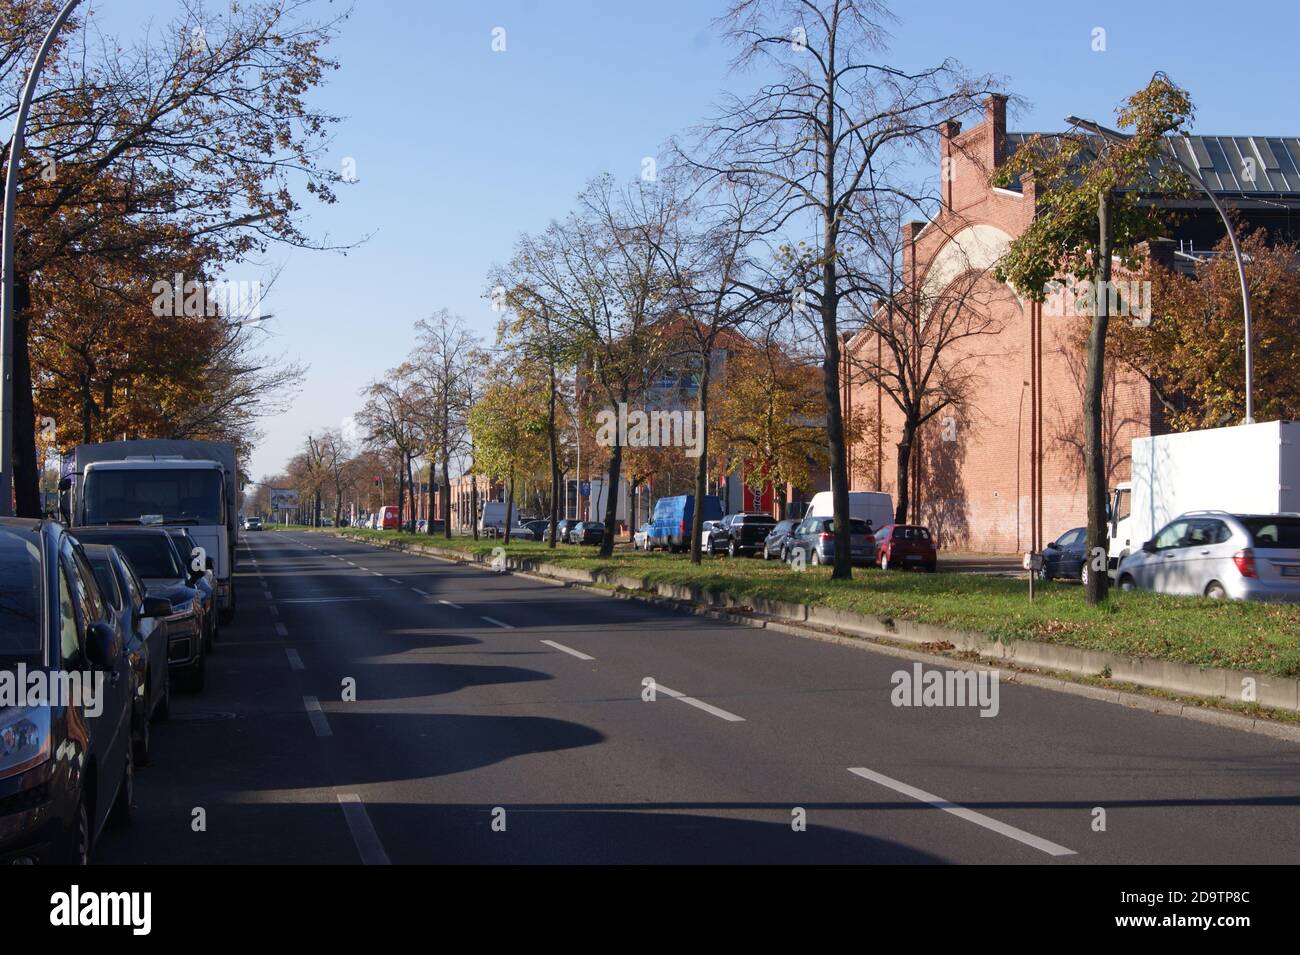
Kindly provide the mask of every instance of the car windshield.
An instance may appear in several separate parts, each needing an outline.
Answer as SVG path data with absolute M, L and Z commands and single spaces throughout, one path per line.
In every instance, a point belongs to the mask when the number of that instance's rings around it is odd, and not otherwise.
M 100 533 L 88 534 L 79 532 L 78 537 L 84 542 L 111 543 L 125 556 L 140 577 L 158 579 L 181 578 L 185 576 L 175 552 L 166 533 L 125 532 L 112 537 Z
M 143 517 L 158 517 L 164 523 L 221 524 L 225 522 L 222 474 L 212 469 L 156 469 L 88 470 L 83 495 L 85 524 L 136 523 Z
M 1300 549 L 1300 518 L 1288 517 L 1264 516 L 1240 518 L 1241 522 L 1251 535 L 1254 546 L 1264 549 L 1279 548 Z
M 0 527 L 0 668 L 13 665 L 20 661 L 35 662 L 42 649 L 40 622 L 41 566 L 40 554 L 34 540 L 27 533 L 14 533 Z

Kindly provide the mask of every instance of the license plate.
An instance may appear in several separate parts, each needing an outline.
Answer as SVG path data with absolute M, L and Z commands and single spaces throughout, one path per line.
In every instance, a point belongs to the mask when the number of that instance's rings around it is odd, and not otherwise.
M 1300 565 L 1285 565 L 1280 568 L 1282 576 L 1293 577 L 1300 577 Z

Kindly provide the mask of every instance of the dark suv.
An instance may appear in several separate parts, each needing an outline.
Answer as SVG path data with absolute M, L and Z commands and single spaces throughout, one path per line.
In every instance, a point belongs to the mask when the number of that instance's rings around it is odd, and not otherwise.
M 740 512 L 724 516 L 714 527 L 710 534 L 710 550 L 715 553 L 724 552 L 733 557 L 758 553 L 762 551 L 768 534 L 773 530 L 776 522 L 770 515 L 763 513 Z
M 57 522 L 0 518 L 0 638 L 0 672 L 8 671 L 7 681 L 24 672 L 28 689 L 34 677 L 48 683 L 47 704 L 0 707 L 0 863 L 85 863 L 104 824 L 111 818 L 129 822 L 134 778 L 131 739 L 130 665 L 118 629 L 110 622 L 92 569 L 77 541 Z M 79 682 L 91 693 L 72 694 L 67 689 Z

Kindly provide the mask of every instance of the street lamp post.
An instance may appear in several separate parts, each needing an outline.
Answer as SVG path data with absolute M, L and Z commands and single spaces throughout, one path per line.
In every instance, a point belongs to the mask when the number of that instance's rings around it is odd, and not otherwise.
M 80 0 L 67 0 L 48 30 L 38 50 L 21 95 L 11 138 L 5 182 L 2 234 L 0 242 L 0 281 L 4 289 L 0 293 L 0 516 L 10 516 L 13 478 L 12 459 L 13 435 L 13 284 L 15 208 L 18 172 L 24 146 L 24 130 L 35 88 L 46 57 L 57 35 Z
M 1241 289 L 1244 322 L 1245 374 L 1245 424 L 1254 424 L 1253 379 L 1253 346 L 1252 323 L 1248 287 L 1242 254 L 1232 225 L 1223 207 L 1212 190 L 1195 169 L 1183 161 L 1171 147 L 1168 154 L 1174 163 L 1201 189 L 1223 221 L 1236 263 Z M 1066 118 L 1066 122 L 1074 126 L 1085 129 L 1113 142 L 1123 142 L 1131 137 L 1119 132 L 1103 127 L 1092 121 L 1071 116 Z

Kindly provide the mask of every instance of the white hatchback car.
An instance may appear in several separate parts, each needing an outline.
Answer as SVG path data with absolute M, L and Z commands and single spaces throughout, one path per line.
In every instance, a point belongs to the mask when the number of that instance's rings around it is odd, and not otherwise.
M 1245 515 L 1216 511 L 1191 511 L 1172 520 L 1138 551 L 1123 559 L 1116 573 L 1121 589 L 1143 589 L 1162 593 L 1200 595 L 1221 598 L 1300 602 L 1300 514 Z

